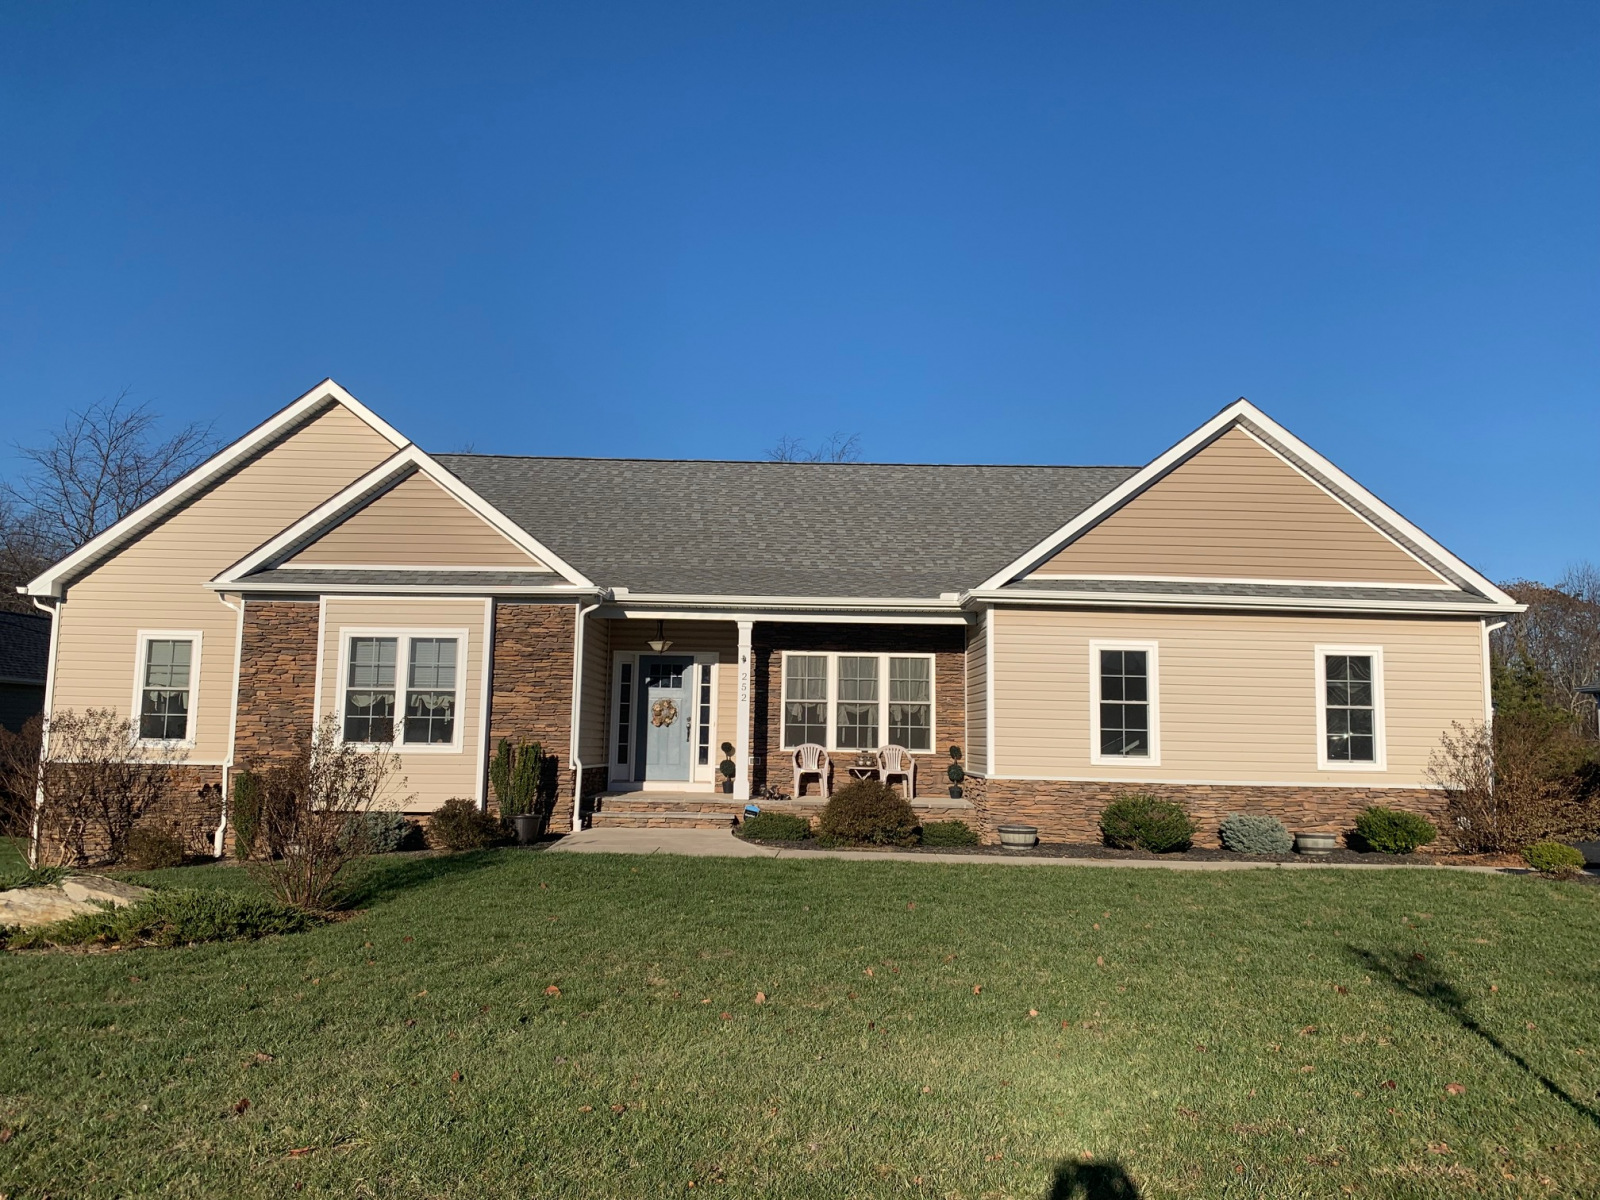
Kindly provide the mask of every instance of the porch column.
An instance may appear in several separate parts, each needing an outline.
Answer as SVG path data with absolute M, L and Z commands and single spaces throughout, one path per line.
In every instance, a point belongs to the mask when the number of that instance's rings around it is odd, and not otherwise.
M 752 706 L 752 637 L 753 621 L 738 621 L 738 673 L 736 717 L 734 799 L 748 802 L 751 794 L 750 771 L 751 716 Z

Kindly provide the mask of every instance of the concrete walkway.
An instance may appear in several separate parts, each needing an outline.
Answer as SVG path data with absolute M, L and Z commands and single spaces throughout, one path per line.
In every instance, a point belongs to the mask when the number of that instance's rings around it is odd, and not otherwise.
M 1309 860 L 1286 863 L 1243 861 L 1194 861 L 1049 857 L 1004 853 L 941 853 L 865 850 L 796 849 L 758 845 L 735 837 L 732 832 L 718 829 L 599 828 L 568 835 L 549 847 L 548 852 L 631 854 L 669 854 L 704 857 L 757 857 L 792 859 L 827 858 L 863 861 L 895 860 L 905 862 L 971 864 L 1002 864 L 1014 866 L 1061 866 L 1206 871 L 1225 871 L 1259 869 L 1328 870 L 1439 869 L 1494 874 L 1525 874 L 1517 869 L 1473 865 L 1435 866 L 1400 860 L 1355 864 Z

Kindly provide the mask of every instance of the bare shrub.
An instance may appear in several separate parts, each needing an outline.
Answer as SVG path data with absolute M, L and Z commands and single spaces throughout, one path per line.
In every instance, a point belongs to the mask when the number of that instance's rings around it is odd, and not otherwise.
M 256 866 L 277 900 L 311 911 L 326 910 L 335 898 L 341 875 L 352 860 L 367 852 L 361 816 L 374 808 L 392 789 L 404 786 L 399 760 L 388 747 L 357 746 L 340 740 L 338 718 L 330 714 L 322 720 L 312 736 L 302 736 L 292 755 L 255 768 L 260 790 L 258 841 L 270 848 L 270 857 Z
M 1428 775 L 1447 794 L 1448 833 L 1463 851 L 1483 853 L 1513 852 L 1541 839 L 1591 837 L 1600 825 L 1600 816 L 1588 782 L 1591 749 L 1569 722 L 1552 722 L 1536 712 L 1498 713 L 1492 727 L 1480 722 L 1469 724 L 1454 723 L 1431 756 Z
M 34 811 L 39 779 L 39 761 L 43 724 L 43 717 L 35 714 L 16 732 L 0 726 L 0 836 L 9 839 L 23 857 L 32 862 L 31 844 Z

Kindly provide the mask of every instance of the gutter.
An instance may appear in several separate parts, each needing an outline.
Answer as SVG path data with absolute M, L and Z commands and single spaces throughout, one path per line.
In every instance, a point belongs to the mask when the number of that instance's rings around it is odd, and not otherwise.
M 29 848 L 29 867 L 38 867 L 42 812 L 44 805 L 44 776 L 43 765 L 49 754 L 50 718 L 53 711 L 53 695 L 56 673 L 59 627 L 59 606 L 65 602 L 62 597 L 47 605 L 35 597 L 29 596 L 34 606 L 49 615 L 51 622 L 41 737 L 39 773 L 35 796 L 35 807 L 30 829 Z
M 584 634 L 586 617 L 601 606 L 598 602 L 580 607 L 576 610 L 574 646 L 574 671 L 571 714 L 569 724 L 569 765 L 574 774 L 574 795 L 571 830 L 575 833 L 581 830 L 582 781 L 584 766 L 581 757 L 580 737 L 581 723 L 581 706 L 584 658 Z
M 1044 591 L 1019 592 L 989 589 L 964 592 L 961 605 L 968 608 L 999 603 L 1013 606 L 1068 607 L 1274 610 L 1406 614 L 1446 614 L 1454 616 L 1480 618 L 1486 614 L 1515 613 L 1527 610 L 1524 604 L 1461 605 L 1424 600 L 1415 601 L 1324 598 L 1122 592 Z

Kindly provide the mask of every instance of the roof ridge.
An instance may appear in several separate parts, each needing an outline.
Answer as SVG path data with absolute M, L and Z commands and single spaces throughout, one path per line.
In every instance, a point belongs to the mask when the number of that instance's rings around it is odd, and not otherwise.
M 785 462 L 759 459 L 661 458 L 634 456 L 544 455 L 490 454 L 452 451 L 448 452 L 430 452 L 430 457 L 437 459 L 473 458 L 500 461 L 631 463 L 702 465 L 716 464 L 785 467 L 940 467 L 1009 470 L 1139 470 L 1143 464 L 1075 463 L 989 463 L 883 462 Z

